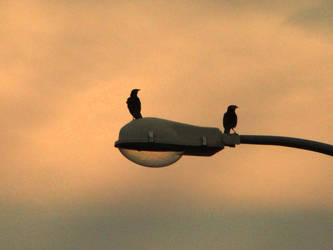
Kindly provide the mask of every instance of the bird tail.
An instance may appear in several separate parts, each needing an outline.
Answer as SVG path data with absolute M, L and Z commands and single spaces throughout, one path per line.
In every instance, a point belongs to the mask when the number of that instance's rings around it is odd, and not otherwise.
M 228 128 L 229 129 L 225 129 L 224 132 L 226 134 L 230 134 L 230 129 Z
M 141 113 L 137 113 L 136 115 L 135 113 L 135 119 L 139 119 L 143 117 L 142 116 Z

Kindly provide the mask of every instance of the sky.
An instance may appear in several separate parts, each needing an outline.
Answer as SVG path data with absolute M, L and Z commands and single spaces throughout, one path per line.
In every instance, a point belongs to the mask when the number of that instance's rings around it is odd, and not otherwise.
M 333 2 L 329 0 L 268 1 L 264 0 L 226 0 L 162 1 L 136 0 L 110 1 L 72 0 L 68 1 L 40 0 L 0 1 L 0 123 L 2 127 L 0 134 L 0 248 L 10 250 L 21 249 L 88 249 L 106 250 L 111 249 L 238 249 L 333 249 L 333 166 L 332 157 L 322 154 L 303 150 L 273 146 L 239 145 L 235 148 L 226 148 L 212 157 L 185 157 L 169 167 L 156 169 L 142 167 L 126 160 L 114 146 L 120 128 L 132 120 L 125 101 L 133 88 L 139 88 L 143 117 L 157 117 L 196 125 L 222 128 L 222 116 L 229 104 L 239 105 L 237 132 L 241 134 L 275 135 L 302 138 L 333 144 L 333 84 Z

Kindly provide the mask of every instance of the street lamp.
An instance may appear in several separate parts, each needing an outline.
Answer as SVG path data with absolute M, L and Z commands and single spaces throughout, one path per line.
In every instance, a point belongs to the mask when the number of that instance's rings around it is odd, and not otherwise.
M 220 129 L 211 127 L 201 127 L 172 121 L 158 118 L 148 117 L 147 118 L 135 119 L 124 126 L 119 133 L 119 138 L 115 145 L 126 158 L 140 165 L 151 167 L 162 167 L 170 165 L 180 159 L 183 155 L 202 156 L 210 156 L 222 150 L 225 146 L 234 147 L 238 144 L 250 144 L 277 145 L 300 148 L 314 151 L 330 155 L 333 155 L 333 146 L 331 145 L 307 140 L 287 137 L 228 134 L 222 133 Z

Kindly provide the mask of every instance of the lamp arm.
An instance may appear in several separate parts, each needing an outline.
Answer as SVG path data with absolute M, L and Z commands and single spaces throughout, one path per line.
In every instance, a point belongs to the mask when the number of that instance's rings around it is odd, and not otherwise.
M 302 139 L 298 138 L 278 136 L 256 135 L 240 135 L 240 144 L 248 144 L 271 145 L 276 145 L 303 149 L 317 152 L 333 156 L 333 145 L 323 143 L 315 141 Z

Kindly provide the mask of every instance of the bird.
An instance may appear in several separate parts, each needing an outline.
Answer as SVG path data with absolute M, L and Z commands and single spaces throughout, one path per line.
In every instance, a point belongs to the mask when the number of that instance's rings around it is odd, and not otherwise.
M 130 96 L 127 100 L 127 104 L 129 111 L 133 117 L 133 120 L 142 118 L 141 111 L 141 104 L 140 100 L 137 95 L 139 90 L 141 89 L 133 89 L 131 92 Z
M 232 129 L 235 133 L 237 132 L 233 129 L 236 127 L 237 123 L 237 114 L 235 113 L 235 109 L 239 107 L 235 105 L 229 105 L 227 110 L 228 111 L 224 113 L 223 119 L 224 133 L 229 134 L 230 134 L 230 129 Z

